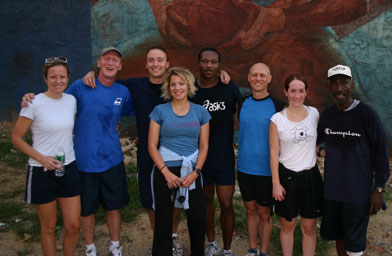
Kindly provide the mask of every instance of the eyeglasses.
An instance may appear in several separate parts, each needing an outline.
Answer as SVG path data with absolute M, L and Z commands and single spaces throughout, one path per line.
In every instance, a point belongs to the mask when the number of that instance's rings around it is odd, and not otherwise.
M 45 64 L 51 64 L 56 62 L 67 63 L 67 58 L 62 56 L 55 57 L 53 56 L 51 57 L 49 57 L 45 59 Z

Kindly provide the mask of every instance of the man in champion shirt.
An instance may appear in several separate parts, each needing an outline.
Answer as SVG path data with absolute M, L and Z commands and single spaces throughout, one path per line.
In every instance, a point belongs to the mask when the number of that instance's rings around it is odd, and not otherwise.
M 362 255 L 366 247 L 366 236 L 369 216 L 375 214 L 382 208 L 384 187 L 390 175 L 388 152 L 384 129 L 378 115 L 370 106 L 351 97 L 351 93 L 354 88 L 354 84 L 350 67 L 338 65 L 328 69 L 329 90 L 335 100 L 335 104 L 324 111 L 321 115 L 318 130 L 318 144 L 325 143 L 325 158 L 324 209 L 321 227 L 321 236 L 327 240 L 336 240 L 336 248 L 339 256 L 352 255 Z

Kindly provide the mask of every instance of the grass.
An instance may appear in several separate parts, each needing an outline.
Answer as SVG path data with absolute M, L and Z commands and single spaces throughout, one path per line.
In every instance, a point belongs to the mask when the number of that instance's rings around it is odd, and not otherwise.
M 0 209 L 2 209 L 2 213 L 0 218 L 0 222 L 6 224 L 0 230 L 2 232 L 14 231 L 19 237 L 23 237 L 26 234 L 31 235 L 32 237 L 31 241 L 39 241 L 40 227 L 39 220 L 37 215 L 33 207 L 26 207 L 25 203 L 20 201 L 20 202 L 13 200 L 2 200 L 0 203 Z
M 0 215 L 0 223 L 6 224 L 0 228 L 0 232 L 14 231 L 19 237 L 23 237 L 26 234 L 33 236 L 28 242 L 39 241 L 40 237 L 40 226 L 37 214 L 33 206 L 25 203 L 21 198 L 23 198 L 24 188 L 17 188 L 6 193 L 0 194 L 0 208 L 2 212 Z M 127 179 L 130 198 L 130 202 L 121 211 L 123 222 L 130 222 L 134 220 L 141 211 L 142 207 L 139 200 L 139 194 L 137 180 L 135 175 L 136 171 L 136 166 L 126 166 L 127 175 Z M 96 215 L 97 224 L 102 224 L 106 223 L 106 215 L 103 209 L 99 209 Z M 63 222 L 59 209 L 58 211 L 57 231 L 63 227 Z M 29 251 L 20 251 L 18 255 L 27 255 Z M 21 175 L 24 175 L 24 171 L 21 171 Z
M 24 154 L 14 148 L 11 142 L 11 141 L 10 137 L 8 137 L 4 139 L 0 139 L 0 161 L 11 165 L 15 167 L 22 167 L 26 166 L 26 163 L 28 159 L 28 157 Z M 32 136 L 28 135 L 26 137 L 26 141 L 31 144 L 31 137 Z

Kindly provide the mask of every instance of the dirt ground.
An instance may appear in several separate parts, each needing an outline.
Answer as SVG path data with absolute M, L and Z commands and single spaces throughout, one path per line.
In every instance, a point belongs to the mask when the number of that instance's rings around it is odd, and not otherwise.
M 132 223 L 123 223 L 122 228 L 122 236 L 121 241 L 123 248 L 124 255 L 135 256 L 147 255 L 152 242 L 152 234 L 148 220 L 147 214 L 141 213 Z M 387 211 L 383 211 L 371 218 L 368 231 L 368 248 L 365 255 L 392 255 L 392 206 L 389 201 Z M 3 227 L 0 227 L 0 256 L 27 255 L 41 255 L 39 242 L 31 242 L 29 237 L 20 237 L 12 232 L 4 232 Z M 0 190 L 0 194 L 4 194 L 8 191 L 23 188 L 25 180 L 24 171 L 0 163 L 0 181 L 9 181 L 7 182 L 1 182 Z M 106 225 L 98 225 L 96 229 L 96 244 L 101 255 L 106 255 L 106 251 L 108 247 L 108 231 Z M 242 234 L 234 234 L 232 249 L 236 255 L 245 255 L 248 248 L 247 238 Z M 179 235 L 189 253 L 189 242 L 186 221 L 181 221 L 179 229 Z M 61 254 L 61 242 L 64 230 L 60 230 L 57 239 L 57 245 L 59 254 Z M 77 250 L 76 255 L 84 256 L 84 247 L 80 241 Z M 23 202 L 23 192 L 14 199 Z M 327 255 L 331 256 L 336 254 L 332 246 Z M 221 245 L 220 238 L 219 227 L 217 237 Z M 278 223 L 274 223 L 274 228 L 279 228 Z M 272 252 L 270 255 L 277 255 Z M 390 184 L 388 189 L 392 189 Z

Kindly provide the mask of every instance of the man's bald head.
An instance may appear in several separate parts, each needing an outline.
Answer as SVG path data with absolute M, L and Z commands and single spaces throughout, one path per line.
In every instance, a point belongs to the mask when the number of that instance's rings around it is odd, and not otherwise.
M 259 69 L 263 69 L 267 71 L 270 76 L 271 74 L 269 67 L 265 64 L 260 62 L 261 63 L 257 63 L 253 64 L 249 70 L 249 74 L 252 74 L 256 69 L 259 70 Z

